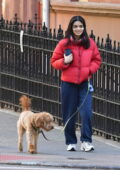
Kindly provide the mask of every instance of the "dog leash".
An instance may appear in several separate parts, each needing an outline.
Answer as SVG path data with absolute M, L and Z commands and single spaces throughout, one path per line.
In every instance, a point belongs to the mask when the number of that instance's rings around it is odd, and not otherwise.
M 35 127 L 36 126 L 32 126 L 35 131 L 39 134 L 41 133 L 46 140 L 49 141 L 50 141 L 45 135 L 43 131 L 43 130 L 40 129 Z
M 47 139 L 45 140 L 49 141 L 51 140 L 47 138 L 42 130 L 40 130 L 39 133 L 41 133 L 43 135 L 44 139 Z

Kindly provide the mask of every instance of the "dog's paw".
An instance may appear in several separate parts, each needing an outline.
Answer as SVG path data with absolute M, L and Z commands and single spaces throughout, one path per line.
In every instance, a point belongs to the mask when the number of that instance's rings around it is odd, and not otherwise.
M 35 148 L 35 146 L 34 145 L 30 145 L 28 152 L 32 154 L 36 153 Z
M 20 147 L 18 147 L 20 152 L 24 151 L 23 150 L 23 147 L 21 143 L 19 146 Z

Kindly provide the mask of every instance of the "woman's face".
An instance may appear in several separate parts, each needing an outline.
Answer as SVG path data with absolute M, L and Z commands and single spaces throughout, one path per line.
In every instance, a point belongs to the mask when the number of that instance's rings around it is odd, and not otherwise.
M 75 21 L 73 24 L 72 30 L 73 28 L 73 33 L 76 39 L 80 39 L 80 37 L 84 30 L 83 24 L 79 21 Z

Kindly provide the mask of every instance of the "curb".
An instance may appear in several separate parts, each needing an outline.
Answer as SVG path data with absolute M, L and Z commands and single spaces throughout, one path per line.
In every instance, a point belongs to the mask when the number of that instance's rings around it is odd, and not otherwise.
M 0 162 L 1 165 L 12 165 L 27 166 L 37 166 L 48 167 L 53 168 L 51 167 L 56 168 L 68 168 L 72 169 L 70 168 L 79 169 L 93 169 L 91 170 L 98 169 L 103 169 L 101 170 L 105 169 L 103 170 L 107 169 L 111 169 L 113 170 L 115 169 L 119 170 L 120 168 L 120 166 L 108 166 L 92 165 L 80 165 L 82 166 L 78 165 L 73 165 L 71 164 L 69 165 L 65 163 L 66 164 L 61 164 L 50 162 L 44 163 L 46 162 L 29 162 L 25 161 L 21 162 L 17 161 L 19 162 Z

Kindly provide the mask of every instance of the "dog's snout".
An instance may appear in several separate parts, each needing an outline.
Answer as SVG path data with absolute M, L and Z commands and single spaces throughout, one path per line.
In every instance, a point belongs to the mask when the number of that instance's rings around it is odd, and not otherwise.
M 54 126 L 52 126 L 51 129 L 54 129 Z

